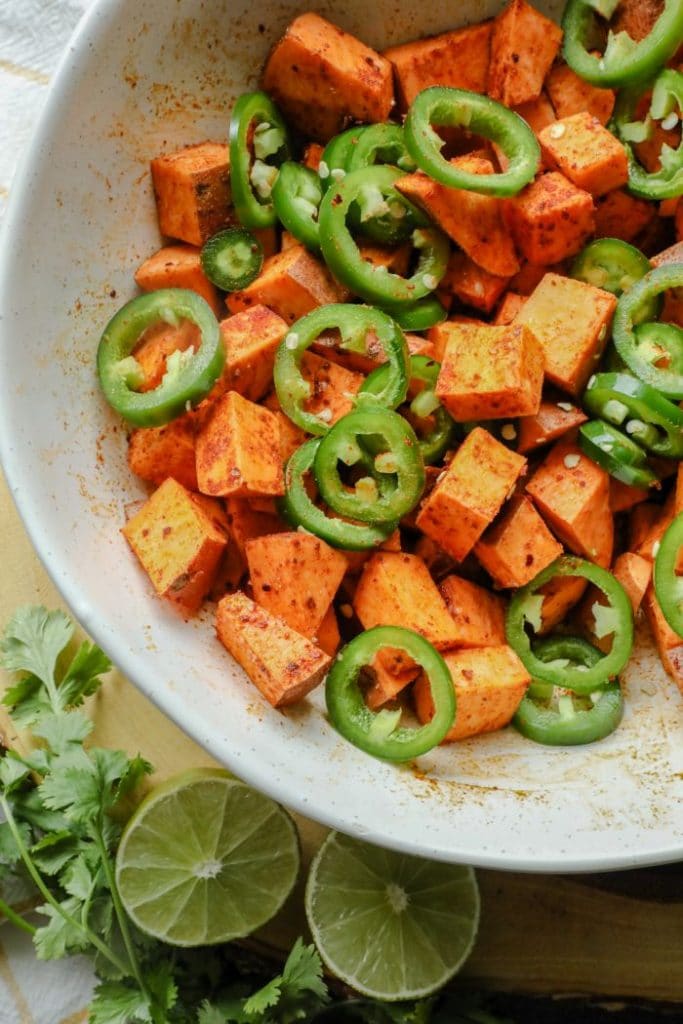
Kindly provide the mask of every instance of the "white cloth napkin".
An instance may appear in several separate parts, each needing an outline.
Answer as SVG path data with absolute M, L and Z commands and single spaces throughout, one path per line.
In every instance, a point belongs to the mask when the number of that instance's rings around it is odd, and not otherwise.
M 50 78 L 80 17 L 93 0 L 0 0 L 0 220 L 5 211 L 18 160 L 33 130 L 46 96 Z M 88 963 L 83 957 L 57 962 L 37 962 L 29 936 L 5 923 L 0 928 L 0 1024 L 80 1024 L 88 1019 L 85 1009 L 95 982 Z

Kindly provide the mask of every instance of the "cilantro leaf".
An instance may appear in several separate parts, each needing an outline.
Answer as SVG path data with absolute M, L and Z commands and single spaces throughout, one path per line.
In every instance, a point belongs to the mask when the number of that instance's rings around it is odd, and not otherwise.
M 70 641 L 74 631 L 74 626 L 70 619 L 61 611 L 48 612 L 44 607 L 28 606 L 18 609 L 8 625 L 0 644 L 0 659 L 3 667 L 9 671 L 24 671 L 38 677 L 56 699 L 54 676 L 58 657 Z M 53 706 L 58 706 L 55 698 Z
M 64 911 L 69 915 L 70 919 L 65 918 L 54 905 L 44 904 L 36 910 L 49 919 L 49 923 L 36 931 L 33 939 L 37 957 L 44 960 L 61 958 L 68 954 L 87 951 L 90 942 L 83 929 L 79 926 L 77 918 L 81 908 L 81 902 L 73 897 L 69 897 L 60 904 Z
M 12 751 L 8 751 L 0 761 L 0 790 L 6 795 L 10 795 L 22 786 L 30 773 L 30 769 L 20 757 Z
M 107 981 L 97 986 L 94 997 L 89 1007 L 89 1024 L 131 1024 L 131 1022 L 152 1022 L 148 1000 L 140 990 L 132 987 L 123 982 Z
M 20 853 L 13 834 L 7 821 L 0 823 L 0 877 L 5 869 L 14 868 L 20 861 Z M 31 841 L 31 831 L 28 825 L 24 823 L 18 823 L 17 827 L 25 845 L 29 845 Z
M 74 711 L 68 714 L 50 714 L 43 717 L 39 723 L 33 727 L 33 734 L 45 740 L 51 751 L 58 754 L 64 752 L 70 744 L 82 744 L 92 730 L 92 722 L 79 712 Z
M 297 938 L 281 973 L 245 1001 L 244 1008 L 247 1018 L 256 1021 L 272 1019 L 265 1012 L 277 1006 L 277 1015 L 273 1018 L 285 1024 L 306 1018 L 314 1008 L 324 1005 L 328 1000 L 327 986 L 322 978 L 322 962 L 314 946 L 304 944 L 301 938 Z
M 85 697 L 94 694 L 102 683 L 100 677 L 112 668 L 111 662 L 101 649 L 89 641 L 85 641 L 80 646 L 67 669 L 59 687 L 60 700 L 63 707 L 79 707 Z
M 72 859 L 77 854 L 78 840 L 72 830 L 61 830 L 48 833 L 40 838 L 29 850 L 32 859 L 36 867 L 46 875 L 57 875 Z

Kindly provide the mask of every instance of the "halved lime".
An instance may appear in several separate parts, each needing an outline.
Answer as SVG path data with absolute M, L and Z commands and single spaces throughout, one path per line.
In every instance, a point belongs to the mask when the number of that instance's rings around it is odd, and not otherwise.
M 181 946 L 208 945 L 246 936 L 271 918 L 281 907 L 293 887 L 299 868 L 299 849 L 296 829 L 289 815 L 275 803 L 219 769 L 196 769 L 176 776 L 149 793 L 127 825 L 116 855 L 116 880 L 125 909 L 139 929 L 169 943 Z
M 327 968 L 357 991 L 374 998 L 393 1001 L 420 998 L 435 992 L 458 971 L 473 947 L 479 920 L 479 894 L 474 872 L 470 867 L 442 863 L 386 850 L 333 832 L 326 839 L 312 863 L 306 889 L 306 914 L 316 945 Z

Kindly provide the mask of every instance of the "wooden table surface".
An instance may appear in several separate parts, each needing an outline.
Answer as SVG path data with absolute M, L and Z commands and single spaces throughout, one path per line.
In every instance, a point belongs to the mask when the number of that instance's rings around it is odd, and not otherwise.
M 478 870 L 482 899 L 482 917 L 478 942 L 459 978 L 466 983 L 500 991 L 557 995 L 586 994 L 613 999 L 639 999 L 683 1004 L 683 864 L 596 876 L 549 876 Z M 211 758 L 170 722 L 122 676 L 114 671 L 91 707 L 95 723 L 94 743 L 141 753 L 155 765 L 157 780 L 188 767 L 212 763 Z M 4 583 L 0 595 L 0 625 L 5 623 L 19 604 L 40 602 L 50 608 L 65 607 L 33 551 L 4 484 L 0 480 L 0 552 Z M 276 950 L 285 950 L 306 930 L 300 889 L 293 895 L 284 911 L 260 933 L 259 940 Z M 298 817 L 305 862 L 313 854 L 326 830 Z M 22 744 L 8 717 L 0 711 L 0 736 L 7 746 Z

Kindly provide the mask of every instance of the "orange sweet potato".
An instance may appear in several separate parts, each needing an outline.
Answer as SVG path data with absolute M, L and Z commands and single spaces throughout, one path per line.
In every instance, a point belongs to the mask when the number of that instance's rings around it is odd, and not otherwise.
M 198 490 L 195 460 L 195 439 L 197 427 L 197 416 L 191 413 L 180 417 L 161 427 L 137 429 L 130 436 L 127 455 L 129 467 L 134 474 L 149 483 L 161 484 L 166 478 L 171 477 L 188 489 L 194 491 Z
M 489 314 L 508 286 L 510 278 L 494 275 L 480 267 L 463 252 L 456 251 L 451 254 L 446 274 L 440 283 L 439 297 L 449 305 L 453 295 L 466 305 Z
M 231 217 L 231 202 L 229 149 L 227 143 L 205 142 L 151 160 L 151 171 L 161 234 L 198 246 L 222 228 L 229 225 Z
M 280 495 L 284 493 L 283 469 L 280 454 L 279 428 L 277 418 L 270 411 L 243 398 L 232 390 L 221 397 L 213 404 L 196 440 L 196 460 L 198 484 L 201 492 L 213 496 L 232 496 L 239 497 Z
M 564 174 L 566 178 L 582 189 L 594 196 L 603 195 L 626 184 L 628 180 L 628 161 L 625 148 L 601 123 L 598 119 L 585 110 L 556 121 L 542 130 L 538 136 L 545 165 Z
M 305 247 L 297 244 L 271 257 L 265 261 L 260 275 L 243 290 L 231 293 L 226 302 L 231 312 L 236 313 L 259 304 L 265 305 L 290 324 L 318 306 L 343 301 L 348 297 L 348 292 L 337 285 L 325 267 L 309 253 Z
M 353 36 L 316 14 L 309 11 L 297 17 L 288 27 L 284 36 L 275 46 L 268 57 L 263 76 L 263 87 L 280 107 L 288 121 L 306 136 L 323 143 L 342 130 L 349 121 L 380 122 L 388 119 L 393 103 L 392 65 L 387 60 Z
M 562 37 L 561 29 L 553 22 L 523 0 L 512 0 L 494 21 L 491 43 L 491 62 L 489 70 L 488 92 L 491 97 L 507 106 L 514 106 L 537 98 L 541 91 L 545 77 L 557 54 Z
M 222 321 L 220 327 L 226 354 L 226 363 L 221 377 L 215 386 L 211 396 L 215 397 L 226 391 L 233 390 L 252 401 L 257 402 L 272 388 L 275 353 L 288 330 L 288 323 L 266 306 L 257 304 Z
M 594 230 L 594 203 L 590 194 L 576 186 L 560 173 L 552 171 L 540 176 L 506 203 L 506 214 L 515 244 L 519 253 L 531 263 L 546 265 L 558 262 L 576 254 L 584 245 Z
M 490 53 L 491 21 L 485 21 L 472 26 L 392 47 L 383 54 L 393 65 L 401 111 L 405 111 L 420 91 L 435 84 L 481 93 L 486 91 Z
M 202 268 L 199 247 L 187 245 L 173 245 L 164 247 L 143 262 L 135 274 L 135 281 L 143 291 L 152 291 L 164 288 L 181 288 L 193 290 L 208 302 L 216 316 L 221 316 L 222 302 L 216 288 L 206 276 Z
M 487 589 L 451 573 L 440 583 L 439 589 L 457 629 L 457 647 L 481 647 L 501 645 L 505 643 L 505 607 L 502 598 L 492 593 Z
M 652 204 L 647 201 L 632 196 L 622 189 L 617 189 L 602 196 L 597 200 L 595 210 L 595 234 L 597 238 L 608 237 L 618 238 L 627 242 L 633 242 L 643 230 L 648 227 L 656 216 L 656 212 Z
M 521 418 L 518 424 L 518 439 L 517 450 L 522 454 L 526 454 L 558 439 L 576 428 L 586 421 L 587 417 L 582 410 L 571 403 L 561 400 L 555 401 L 543 400 L 537 414 Z
M 611 116 L 615 101 L 615 93 L 612 89 L 599 88 L 580 78 L 571 68 L 564 64 L 556 64 L 550 71 L 546 80 L 546 87 L 558 119 L 562 119 L 585 111 L 599 120 L 601 124 L 606 125 Z
M 497 586 L 503 588 L 523 586 L 562 554 L 562 545 L 557 542 L 530 501 L 521 495 L 512 500 L 503 515 L 484 534 L 474 547 L 474 554 L 492 578 Z

